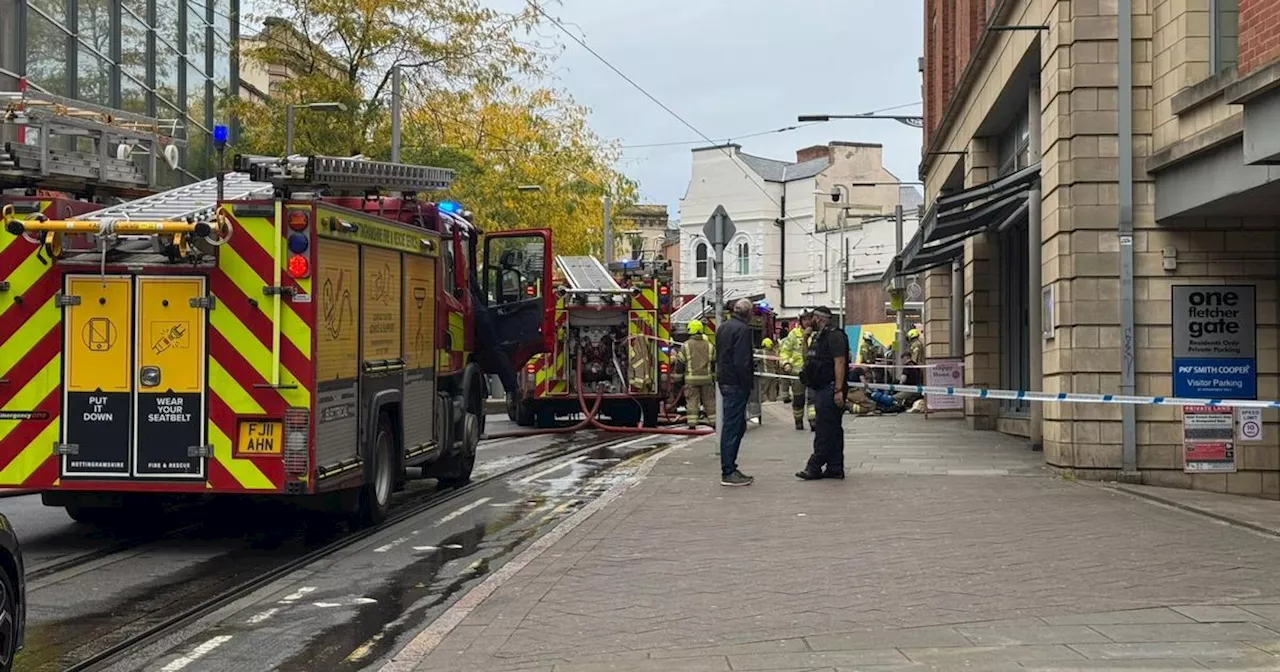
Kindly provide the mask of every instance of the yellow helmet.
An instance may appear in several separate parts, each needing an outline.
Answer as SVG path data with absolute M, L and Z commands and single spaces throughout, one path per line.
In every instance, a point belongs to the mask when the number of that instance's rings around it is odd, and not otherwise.
M 700 320 L 695 319 L 688 322 L 687 329 L 688 333 L 692 335 L 704 333 L 704 326 Z
M 761 344 L 763 348 L 772 348 L 774 344 L 772 340 L 768 338 L 764 338 Z
M 912 328 L 914 329 L 909 330 L 907 336 L 912 339 L 917 338 L 921 335 L 918 329 Z

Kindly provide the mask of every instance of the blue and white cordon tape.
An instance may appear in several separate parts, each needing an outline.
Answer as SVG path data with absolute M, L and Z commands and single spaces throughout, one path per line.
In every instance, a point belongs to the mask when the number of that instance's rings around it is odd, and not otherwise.
M 1206 406 L 1236 408 L 1280 408 L 1280 401 L 1268 400 L 1219 399 L 1073 393 L 1055 393 L 1020 390 L 1006 390 L 970 387 L 953 387 L 868 383 L 849 383 L 854 388 L 885 391 L 890 393 L 907 392 L 919 394 L 961 397 L 977 399 L 1020 400 L 1044 402 L 1087 403 L 1176 406 Z M 757 372 L 757 376 L 794 380 L 798 380 L 797 376 Z

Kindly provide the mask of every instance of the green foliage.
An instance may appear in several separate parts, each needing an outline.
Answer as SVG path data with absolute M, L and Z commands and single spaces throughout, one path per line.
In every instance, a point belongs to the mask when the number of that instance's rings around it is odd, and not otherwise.
M 284 154 L 286 109 L 290 103 L 342 102 L 347 112 L 296 110 L 294 153 L 390 157 L 390 91 L 392 67 L 400 65 L 406 92 L 402 107 L 402 162 L 454 169 L 458 179 L 446 196 L 465 204 L 483 229 L 552 228 L 558 254 L 599 251 L 604 194 L 611 194 L 615 211 L 635 201 L 636 185 L 612 168 L 620 153 L 616 143 L 606 143 L 588 127 L 587 110 L 562 91 L 514 83 L 541 79 L 555 52 L 531 37 L 540 17 L 532 8 L 509 14 L 484 7 L 476 0 L 272 0 L 266 7 L 269 17 L 257 42 L 244 48 L 241 62 L 285 67 L 294 76 L 275 84 L 268 100 L 235 100 L 228 104 L 242 126 L 237 152 L 267 155 Z

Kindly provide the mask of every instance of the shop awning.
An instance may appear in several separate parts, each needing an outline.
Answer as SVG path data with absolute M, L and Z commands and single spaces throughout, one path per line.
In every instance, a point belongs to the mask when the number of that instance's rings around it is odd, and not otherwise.
M 965 190 L 948 194 L 937 199 L 926 212 L 919 228 L 885 271 L 883 279 L 886 283 L 896 277 L 914 274 L 949 263 L 963 252 L 965 239 L 990 229 L 1000 229 L 1026 215 L 1028 207 L 1027 195 L 1039 178 L 1039 163 L 1010 174 Z

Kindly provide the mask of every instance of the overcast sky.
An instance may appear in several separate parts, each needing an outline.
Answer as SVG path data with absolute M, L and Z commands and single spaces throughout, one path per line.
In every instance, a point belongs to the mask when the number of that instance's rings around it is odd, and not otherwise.
M 861 113 L 921 101 L 921 81 L 916 59 L 922 55 L 923 1 L 915 0 L 566 0 L 551 12 L 606 59 L 707 136 L 719 141 L 733 137 L 747 153 L 793 161 L 795 149 L 836 140 L 883 143 L 886 167 L 902 180 L 916 180 L 922 131 L 890 121 L 836 121 L 784 132 L 737 140 L 742 136 L 795 125 L 798 114 Z M 619 138 L 625 146 L 698 140 L 678 146 L 627 148 L 621 168 L 640 183 L 644 200 L 669 206 L 674 220 L 690 174 L 690 149 L 707 143 L 566 37 L 567 48 L 556 66 L 557 83 L 592 110 L 592 127 L 604 137 Z M 893 113 L 919 114 L 922 108 L 917 104 Z M 507 7 L 521 0 L 492 0 L 494 6 Z

